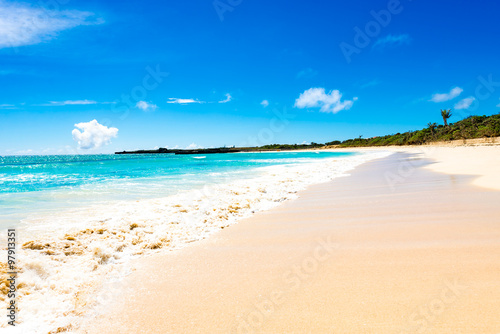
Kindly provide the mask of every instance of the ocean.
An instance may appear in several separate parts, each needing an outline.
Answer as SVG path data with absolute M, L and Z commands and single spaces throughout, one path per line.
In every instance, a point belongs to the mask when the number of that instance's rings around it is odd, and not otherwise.
M 349 152 L 302 151 L 193 155 L 153 154 L 149 155 L 0 156 L 0 245 L 5 246 L 7 228 L 15 228 L 17 232 L 19 277 L 18 297 L 22 306 L 19 316 L 19 324 L 13 332 L 45 333 L 58 328 L 65 328 L 69 333 L 74 326 L 98 311 L 119 292 L 108 288 L 104 294 L 101 290 L 104 282 L 117 281 L 132 270 L 131 260 L 154 253 L 175 251 L 219 231 L 257 212 L 270 209 L 285 201 L 293 199 L 308 186 L 348 175 L 349 171 L 366 161 L 386 156 L 387 152 L 354 153 Z M 6 268 L 2 266 L 0 274 L 6 276 Z
M 12 156 L 0 157 L 0 229 L 15 226 L 22 220 L 37 214 L 113 201 L 163 197 L 213 184 L 257 176 L 264 171 L 260 167 L 273 166 L 289 166 L 294 164 L 311 162 L 329 158 L 350 156 L 354 153 L 342 152 L 297 152 L 287 153 L 275 152 L 269 153 L 251 153 L 196 155 L 153 154 L 137 155 L 74 155 L 52 156 Z

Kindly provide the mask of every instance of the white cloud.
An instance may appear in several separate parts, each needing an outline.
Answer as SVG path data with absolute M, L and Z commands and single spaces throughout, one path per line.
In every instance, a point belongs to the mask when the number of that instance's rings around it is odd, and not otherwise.
M 99 124 L 95 119 L 89 122 L 84 122 L 75 124 L 76 129 L 72 131 L 73 140 L 77 141 L 79 148 L 84 149 L 92 149 L 101 147 L 101 146 L 110 144 L 112 138 L 117 137 L 118 130 L 117 128 L 109 127 Z
M 226 99 L 220 101 L 217 103 L 227 103 L 231 101 L 232 100 L 232 96 L 228 93 L 226 95 L 225 93 Z
M 320 112 L 327 112 L 336 113 L 342 110 L 349 110 L 357 99 L 357 97 L 353 98 L 353 100 L 347 100 L 341 101 L 342 95 L 338 90 L 333 90 L 328 93 L 325 92 L 325 88 L 310 88 L 302 93 L 296 101 L 294 107 L 301 108 L 320 108 Z
M 260 103 L 265 109 L 268 105 L 269 107 L 269 101 L 267 100 L 264 100 Z
M 16 152 L 16 155 L 31 155 L 35 152 L 31 149 L 27 149 L 25 150 L 20 150 Z
M 43 106 L 57 106 L 76 105 L 89 105 L 98 104 L 98 102 L 97 101 L 87 100 L 69 100 L 65 101 L 51 101 L 47 104 L 43 104 Z
M 451 100 L 459 96 L 463 91 L 463 89 L 459 87 L 454 87 L 449 93 L 439 94 L 434 94 L 431 99 L 430 101 L 438 103 L 441 102 L 443 102 Z
M 16 109 L 16 106 L 12 104 L 0 104 L 0 109 Z
M 94 13 L 75 10 L 51 10 L 25 3 L 17 3 L 0 0 L 0 48 L 24 46 L 25 45 L 32 45 L 47 41 L 57 36 L 59 32 L 79 26 L 86 25 L 100 24 L 104 21 L 99 18 L 96 19 Z
M 137 101 L 136 107 L 146 112 L 153 111 L 154 111 L 157 109 L 157 105 L 150 103 L 149 103 L 145 101 L 139 101 L 138 103 Z
M 174 104 L 198 104 L 205 103 L 205 102 L 192 99 L 171 98 L 170 98 L 169 98 L 167 102 L 167 103 Z
M 391 34 L 387 36 L 386 37 L 377 39 L 372 48 L 374 49 L 379 48 L 377 49 L 382 49 L 386 47 L 391 47 L 395 46 L 408 45 L 410 44 L 411 40 L 410 36 L 406 34 L 394 35 Z
M 202 149 L 203 147 L 198 145 L 194 143 L 193 143 L 189 145 L 184 149 Z
M 226 93 L 225 96 L 226 98 L 222 100 L 218 101 L 210 101 L 208 102 L 190 98 L 189 99 L 177 98 L 169 98 L 167 102 L 167 103 L 172 104 L 180 104 L 184 105 L 191 104 L 195 104 L 216 103 L 227 103 L 231 101 L 232 101 L 232 96 L 228 93 Z
M 459 110 L 468 109 L 469 109 L 472 104 L 476 99 L 473 97 L 469 97 L 460 101 L 456 104 L 455 104 L 454 108 Z

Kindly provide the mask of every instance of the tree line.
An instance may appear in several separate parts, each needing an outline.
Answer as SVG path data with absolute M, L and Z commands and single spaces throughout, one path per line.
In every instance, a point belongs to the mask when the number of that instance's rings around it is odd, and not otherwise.
M 500 136 L 500 114 L 489 116 L 470 116 L 462 120 L 455 123 L 448 123 L 448 119 L 452 116 L 451 110 L 441 110 L 441 115 L 443 119 L 443 125 L 439 125 L 435 123 L 428 123 L 427 127 L 417 131 L 413 131 L 369 138 L 362 138 L 361 136 L 355 139 L 350 139 L 343 141 L 332 141 L 324 145 L 337 145 L 341 147 L 380 146 L 403 145 L 419 145 L 431 142 L 456 140 L 465 139 L 496 137 Z

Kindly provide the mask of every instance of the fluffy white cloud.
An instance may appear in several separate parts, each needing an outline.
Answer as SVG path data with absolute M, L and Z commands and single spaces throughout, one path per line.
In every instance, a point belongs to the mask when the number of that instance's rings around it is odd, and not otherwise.
M 325 88 L 310 88 L 302 93 L 296 101 L 294 107 L 301 108 L 320 108 L 320 112 L 336 113 L 342 110 L 349 110 L 357 99 L 357 97 L 353 98 L 353 100 L 347 100 L 341 101 L 342 95 L 338 90 L 333 90 L 328 93 L 325 92 Z
M 154 111 L 157 109 L 157 105 L 150 103 L 149 103 L 145 101 L 139 101 L 138 103 L 137 101 L 136 107 L 146 112 L 153 111 Z
M 203 147 L 194 143 L 193 143 L 189 145 L 184 149 L 202 149 Z
M 436 102 L 436 103 L 448 101 L 453 99 L 459 96 L 463 91 L 463 89 L 459 87 L 454 87 L 449 93 L 439 94 L 434 94 L 431 99 L 432 102 Z
M 118 130 L 117 128 L 109 127 L 99 124 L 95 119 L 89 122 L 84 122 L 75 124 L 76 130 L 75 128 L 72 132 L 73 139 L 78 143 L 79 148 L 84 149 L 89 149 L 98 148 L 104 145 L 108 145 L 111 141 L 111 139 L 117 137 Z
M 167 103 L 174 104 L 200 104 L 205 102 L 201 101 L 200 101 L 192 99 L 171 98 L 169 98 L 167 102 Z
M 228 92 L 225 96 L 227 97 L 225 99 L 218 102 L 219 103 L 227 103 L 231 101 L 232 99 L 232 97 Z
M 267 100 L 264 100 L 260 103 L 265 109 L 268 105 L 269 107 L 269 101 Z
M 59 32 L 79 26 L 84 25 L 100 24 L 103 23 L 102 19 L 96 19 L 94 13 L 74 10 L 51 10 L 25 3 L 8 2 L 0 0 L 0 48 L 11 47 L 15 47 L 35 44 L 49 40 L 55 37 Z
M 455 104 L 454 108 L 460 110 L 465 109 L 469 109 L 472 104 L 476 99 L 473 97 L 469 97 L 460 101 L 456 104 Z

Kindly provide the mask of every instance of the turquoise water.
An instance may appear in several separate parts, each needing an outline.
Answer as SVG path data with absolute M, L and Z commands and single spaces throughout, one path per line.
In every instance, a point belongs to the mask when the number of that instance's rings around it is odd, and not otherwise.
M 262 167 L 277 165 L 291 165 L 318 161 L 320 159 L 349 156 L 355 154 L 348 152 L 268 152 L 264 153 L 248 153 L 196 155 L 173 155 L 169 154 L 141 155 L 85 155 L 63 156 L 12 156 L 0 157 L 0 227 L 13 226 L 28 215 L 71 207 L 80 207 L 91 204 L 109 201 L 161 197 L 219 182 L 226 182 L 236 179 L 251 178 L 257 175 Z

